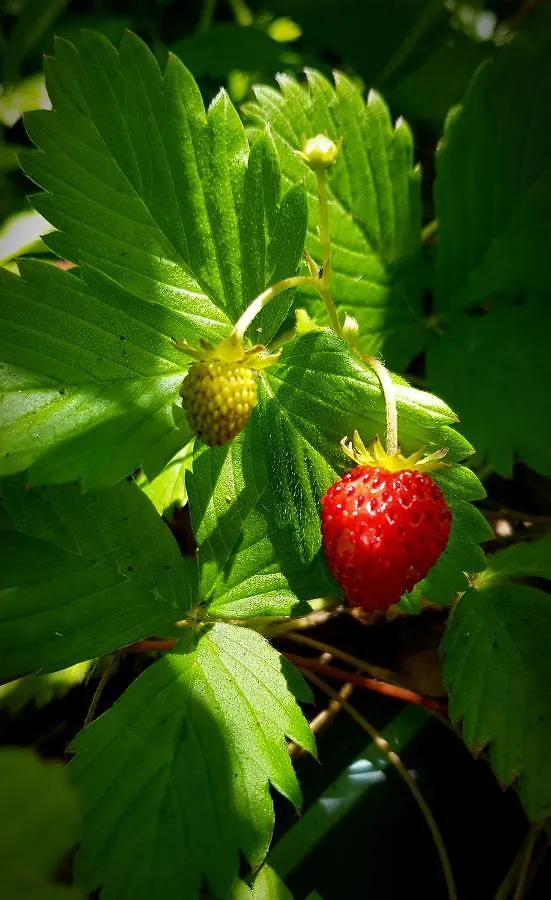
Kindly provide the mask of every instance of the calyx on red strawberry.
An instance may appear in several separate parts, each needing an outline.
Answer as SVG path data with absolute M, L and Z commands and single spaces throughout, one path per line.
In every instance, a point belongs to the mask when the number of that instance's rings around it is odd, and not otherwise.
M 446 451 L 439 451 L 422 459 L 422 450 L 406 458 L 399 453 L 388 456 L 377 438 L 368 451 L 356 432 L 351 446 L 342 441 L 343 449 L 358 465 L 329 488 L 322 499 L 321 524 L 324 550 L 329 567 L 351 603 L 370 611 L 386 610 L 425 577 L 447 546 L 451 525 L 451 514 L 440 488 L 427 472 L 442 467 L 441 460 Z

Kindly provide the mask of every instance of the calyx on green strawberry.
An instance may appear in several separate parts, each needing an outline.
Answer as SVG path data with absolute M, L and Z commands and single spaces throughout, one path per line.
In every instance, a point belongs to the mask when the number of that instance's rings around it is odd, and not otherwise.
M 321 524 L 324 550 L 329 567 L 351 603 L 370 611 L 385 611 L 425 577 L 447 546 L 451 525 L 451 514 L 440 488 L 427 472 L 443 467 L 442 459 L 446 451 L 442 450 L 424 457 L 421 449 L 407 458 L 398 453 L 388 456 L 377 437 L 368 451 L 356 431 L 352 443 L 341 442 L 344 452 L 358 464 L 329 488 L 322 499 Z
M 208 446 L 220 446 L 231 440 L 244 429 L 257 402 L 257 383 L 258 371 L 269 365 L 277 359 L 277 354 L 269 354 L 263 346 L 245 348 L 240 337 L 233 333 L 214 348 L 203 343 L 201 349 L 197 350 L 184 341 L 175 341 L 176 346 L 195 359 L 190 366 L 180 392 L 183 407 L 191 428 Z

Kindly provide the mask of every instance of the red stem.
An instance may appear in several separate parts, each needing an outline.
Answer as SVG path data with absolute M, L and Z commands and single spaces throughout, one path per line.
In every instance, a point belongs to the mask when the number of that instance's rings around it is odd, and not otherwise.
M 314 671 L 336 680 L 350 683 L 399 700 L 421 706 L 431 711 L 447 717 L 447 709 L 445 705 L 437 701 L 402 687 L 385 682 L 341 670 L 324 664 L 312 659 L 308 659 L 291 653 L 283 654 L 288 660 L 301 669 Z
M 428 710 L 447 717 L 447 705 L 402 687 L 342 670 L 299 655 L 285 652 L 283 654 L 288 660 L 299 668 L 316 672 L 338 681 L 347 682 L 383 695 L 392 697 L 399 700 L 424 707 Z M 177 639 L 153 639 L 140 641 L 126 647 L 120 652 L 133 653 L 150 652 L 154 651 L 161 652 L 173 650 Z

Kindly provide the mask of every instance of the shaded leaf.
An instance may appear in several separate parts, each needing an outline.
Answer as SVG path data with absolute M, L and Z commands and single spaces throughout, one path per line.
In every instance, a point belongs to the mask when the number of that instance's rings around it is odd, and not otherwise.
M 285 736 L 315 753 L 312 734 L 290 690 L 303 700 L 309 700 L 309 691 L 299 675 L 255 632 L 229 625 L 217 624 L 198 633 L 188 632 L 174 651 L 156 662 L 132 684 L 115 705 L 76 737 L 72 748 L 78 753 L 70 768 L 85 802 L 84 838 L 76 860 L 76 881 L 90 891 L 102 885 L 102 900 L 147 900 L 156 895 L 168 900 L 198 897 L 204 877 L 215 895 L 226 897 L 237 876 L 240 850 L 252 866 L 258 866 L 265 856 L 273 826 L 273 808 L 269 788 L 270 783 L 298 807 L 302 798 L 287 751 Z
M 7 677 L 43 669 L 53 671 L 108 652 L 157 632 L 183 616 L 194 600 L 195 584 L 194 563 L 182 558 L 176 542 L 147 499 L 135 485 L 124 482 L 106 491 L 83 495 L 72 485 L 32 491 L 22 489 L 12 479 L 0 482 L 0 661 L 0 673 Z
M 444 679 L 450 694 L 450 716 L 455 721 L 461 720 L 464 740 L 476 753 L 489 743 L 490 763 L 500 783 L 506 787 L 518 779 L 518 792 L 528 815 L 533 821 L 548 816 L 551 811 L 551 717 L 549 702 L 551 690 L 551 668 L 549 654 L 551 635 L 551 599 L 549 594 L 520 584 L 493 583 L 479 590 L 471 590 L 462 597 L 453 615 L 442 645 L 444 656 Z
M 551 358 L 548 351 L 548 335 L 551 328 L 551 307 L 546 296 L 511 305 L 502 303 L 483 316 L 456 315 L 446 322 L 440 335 L 434 337 L 429 346 L 427 356 L 427 371 L 430 385 L 461 413 L 461 428 L 494 470 L 505 477 L 511 476 L 515 459 L 519 458 L 541 474 L 551 474 L 551 441 L 547 424 L 551 419 L 551 397 L 548 387 L 551 376 Z
M 51 876 L 65 855 L 78 839 L 79 825 L 79 805 L 76 792 L 70 783 L 65 770 L 59 764 L 45 763 L 27 749 L 1 748 L 0 753 L 0 894 L 11 900 L 81 900 L 84 895 L 77 889 L 54 884 Z
M 450 113 L 438 158 L 436 201 L 439 231 L 434 301 L 441 310 L 468 308 L 489 297 L 503 292 L 508 297 L 548 286 L 548 211 L 551 198 L 551 132 L 547 125 L 551 109 L 551 71 L 548 64 L 549 42 L 518 36 L 478 72 L 461 107 Z
M 488 568 L 477 580 L 477 586 L 485 586 L 489 583 L 508 578 L 538 577 L 547 579 L 551 582 L 551 536 L 547 535 L 538 539 L 515 544 L 502 550 L 492 553 L 488 559 Z

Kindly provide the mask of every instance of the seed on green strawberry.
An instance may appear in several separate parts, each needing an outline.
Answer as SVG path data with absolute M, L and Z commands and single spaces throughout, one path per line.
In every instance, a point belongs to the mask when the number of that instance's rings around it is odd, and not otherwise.
M 446 547 L 451 527 L 451 514 L 440 488 L 427 473 L 410 469 L 391 471 L 381 467 L 358 465 L 329 488 L 322 500 L 321 522 L 324 552 L 330 569 L 351 603 L 370 611 L 386 610 L 426 576 Z
M 219 446 L 231 440 L 243 430 L 257 402 L 257 382 L 255 373 L 245 364 L 238 362 L 227 362 L 214 360 L 193 362 L 180 392 L 189 424 L 198 436 L 209 446 Z

